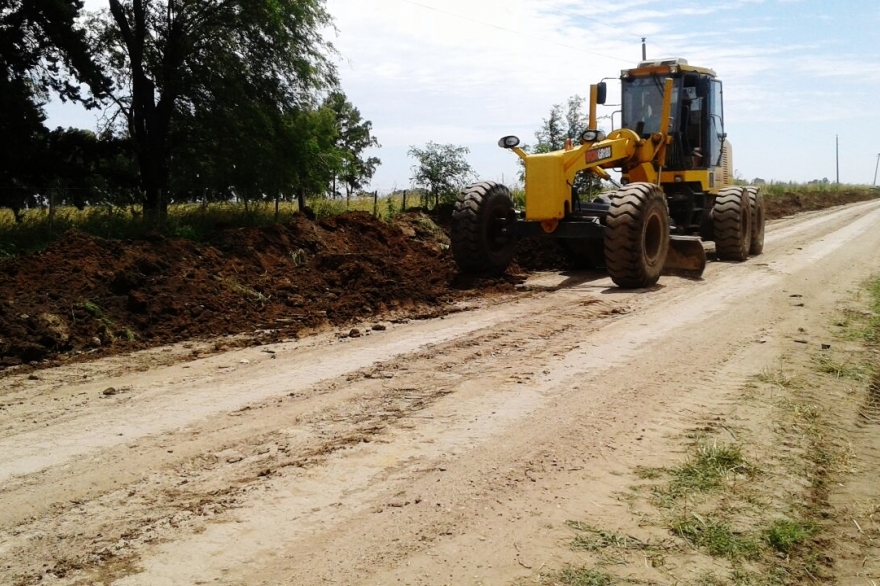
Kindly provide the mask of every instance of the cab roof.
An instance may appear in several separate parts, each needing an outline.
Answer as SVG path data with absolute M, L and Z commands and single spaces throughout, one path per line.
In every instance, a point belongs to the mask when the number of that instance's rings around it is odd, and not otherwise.
M 667 58 L 663 59 L 641 61 L 635 68 L 623 70 L 621 72 L 621 78 L 634 77 L 638 77 L 655 74 L 660 75 L 676 74 L 682 72 L 691 72 L 709 76 L 714 78 L 717 74 L 711 69 L 689 65 L 686 59 L 680 58 Z

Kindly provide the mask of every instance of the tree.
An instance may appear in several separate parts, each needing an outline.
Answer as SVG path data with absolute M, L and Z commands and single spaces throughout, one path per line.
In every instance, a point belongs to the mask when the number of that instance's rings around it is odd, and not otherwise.
M 134 143 L 144 195 L 145 216 L 159 219 L 166 214 L 171 176 L 186 174 L 177 171 L 178 154 L 197 145 L 207 146 L 206 153 L 214 157 L 214 176 L 226 173 L 230 188 L 258 192 L 266 188 L 253 164 L 257 156 L 272 153 L 282 146 L 287 113 L 312 107 L 316 91 L 335 85 L 335 71 L 327 56 L 333 48 L 321 38 L 321 29 L 332 24 L 321 0 L 109 0 L 109 12 L 95 21 L 96 41 L 102 53 L 102 64 L 111 72 L 116 85 L 112 100 Z M 215 140 L 210 144 L 200 135 L 204 133 Z M 277 155 L 259 160 L 278 160 Z
M 380 147 L 378 140 L 371 134 L 372 126 L 371 121 L 362 119 L 360 111 L 349 102 L 343 92 L 338 90 L 333 92 L 326 98 L 324 105 L 334 111 L 338 132 L 338 136 L 335 146 L 340 151 L 341 163 L 340 172 L 334 176 L 333 196 L 337 195 L 335 184 L 338 178 L 345 187 L 346 191 L 346 198 L 350 198 L 351 194 L 366 185 L 374 174 L 377 166 L 382 162 L 376 157 L 364 157 L 364 150 L 371 147 Z
M 543 120 L 542 126 L 535 133 L 537 144 L 526 148 L 530 153 L 545 153 L 565 148 L 566 139 L 570 139 L 576 144 L 580 136 L 589 126 L 589 116 L 584 111 L 585 99 L 578 95 L 569 97 L 565 107 L 559 104 L 554 105 L 551 109 L 549 117 Z M 581 172 L 576 176 L 574 186 L 578 194 L 585 195 L 600 187 L 601 183 L 599 179 L 590 173 Z
M 49 98 L 50 92 L 55 92 L 64 100 L 77 100 L 93 107 L 94 101 L 80 95 L 80 82 L 89 84 L 95 98 L 104 96 L 109 82 L 92 59 L 85 31 L 76 24 L 84 3 L 80 0 L 0 0 L 0 113 L 0 205 L 12 208 L 17 218 L 26 201 L 43 182 L 37 170 L 38 154 L 48 133 L 43 124 L 45 117 L 42 107 Z
M 429 197 L 433 196 L 436 205 L 443 201 L 451 201 L 465 184 L 476 179 L 477 175 L 464 157 L 471 151 L 466 147 L 449 144 L 443 145 L 429 141 L 424 148 L 410 147 L 408 154 L 416 159 L 417 163 L 412 168 L 414 174 L 412 180 L 415 185 L 425 189 Z

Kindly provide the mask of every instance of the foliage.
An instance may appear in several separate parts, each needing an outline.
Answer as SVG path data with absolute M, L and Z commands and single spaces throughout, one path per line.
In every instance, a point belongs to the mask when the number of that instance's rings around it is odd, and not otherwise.
M 372 135 L 372 123 L 368 120 L 363 120 L 360 111 L 349 102 L 343 92 L 338 90 L 331 93 L 324 101 L 324 106 L 334 112 L 338 136 L 335 145 L 339 152 L 340 167 L 334 175 L 334 187 L 332 195 L 336 195 L 335 183 L 337 179 L 345 186 L 347 198 L 362 188 L 372 177 L 381 161 L 376 157 L 365 157 L 364 152 L 368 148 L 380 146 L 377 139 Z
M 412 180 L 414 185 L 424 188 L 429 196 L 438 204 L 442 201 L 449 202 L 453 201 L 457 193 L 470 181 L 476 180 L 477 176 L 467 161 L 465 157 L 470 152 L 467 147 L 448 144 L 440 144 L 430 141 L 422 148 L 411 146 L 408 152 L 409 156 L 416 158 L 417 164 L 412 166 L 413 175 Z
M 711 555 L 735 560 L 756 557 L 760 552 L 760 542 L 753 536 L 747 533 L 735 531 L 728 522 L 711 518 L 703 518 L 695 514 L 675 521 L 672 525 L 672 531 L 695 546 L 705 548 Z
M 531 153 L 547 153 L 565 148 L 566 141 L 570 139 L 576 144 L 583 131 L 589 129 L 589 117 L 584 108 L 586 102 L 584 98 L 578 95 L 570 96 L 565 105 L 557 104 L 553 105 L 547 118 L 543 119 L 541 127 L 535 132 L 536 144 L 524 147 Z M 586 196 L 601 189 L 601 181 L 591 173 L 581 172 L 575 177 L 574 188 L 578 195 Z
M 39 156 L 45 137 L 43 104 L 48 100 L 50 91 L 55 92 L 63 99 L 85 101 L 89 106 L 94 104 L 80 95 L 79 84 L 71 82 L 71 75 L 90 84 L 97 97 L 104 95 L 107 83 L 90 56 L 84 31 L 76 25 L 83 4 L 81 0 L 0 0 L 0 131 L 0 204 L 17 212 L 33 202 L 33 188 L 41 182 Z
M 814 535 L 818 530 L 818 526 L 811 521 L 796 521 L 788 519 L 778 519 L 771 524 L 766 533 L 766 538 L 769 545 L 781 553 L 788 554 L 798 545 Z
M 216 189 L 220 179 L 227 179 L 226 192 L 241 191 L 247 199 L 257 192 L 301 191 L 307 188 L 302 172 L 288 172 L 289 156 L 282 150 L 297 140 L 309 141 L 314 137 L 288 132 L 302 122 L 299 115 L 313 106 L 315 92 L 335 85 L 335 71 L 326 54 L 332 50 L 319 33 L 331 23 L 322 0 L 234 0 L 210 3 L 193 0 L 109 0 L 110 10 L 95 17 L 92 26 L 101 61 L 115 82 L 112 100 L 115 110 L 114 121 L 121 123 L 134 142 L 144 196 L 144 212 L 161 218 L 168 206 L 167 193 L 174 179 L 192 187 L 192 170 L 178 162 L 192 163 L 192 157 L 176 155 L 197 150 L 211 168 L 209 188 Z

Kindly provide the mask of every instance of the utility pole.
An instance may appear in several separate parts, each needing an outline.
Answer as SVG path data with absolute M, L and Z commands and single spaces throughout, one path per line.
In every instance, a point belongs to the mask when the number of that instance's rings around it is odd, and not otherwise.
M 642 43 L 642 61 L 646 61 L 646 37 L 642 37 L 641 39 Z
M 873 186 L 875 186 L 876 188 L 877 182 L 877 176 L 878 166 L 880 166 L 880 153 L 878 153 L 877 158 L 877 162 L 875 165 L 875 173 L 873 182 Z
M 836 147 L 836 184 L 840 184 L 839 177 L 839 144 L 838 135 L 835 135 Z

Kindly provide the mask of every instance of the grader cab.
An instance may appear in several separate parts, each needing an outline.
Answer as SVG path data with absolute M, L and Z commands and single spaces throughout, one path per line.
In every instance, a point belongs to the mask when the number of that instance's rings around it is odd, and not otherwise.
M 504 136 L 498 145 L 516 153 L 525 163 L 525 208 L 516 211 L 507 186 L 492 182 L 479 182 L 468 187 L 458 196 L 453 213 L 451 246 L 456 263 L 464 273 L 499 273 L 506 269 L 512 259 L 518 237 L 564 238 L 570 249 L 596 265 L 604 265 L 616 286 L 637 289 L 655 284 L 663 272 L 699 278 L 705 268 L 706 256 L 702 242 L 714 241 L 718 259 L 740 261 L 763 251 L 765 205 L 757 188 L 732 185 L 731 147 L 724 132 L 722 86 L 712 70 L 689 65 L 684 59 L 644 61 L 635 68 L 622 71 L 621 127 L 606 134 L 597 128 L 596 106 L 605 103 L 606 84 L 591 85 L 589 126 L 574 143 L 570 139 L 563 150 L 533 155 L 520 148 L 518 137 Z M 575 186 L 577 174 L 585 173 L 613 183 L 609 168 L 621 173 L 617 190 L 586 196 Z

